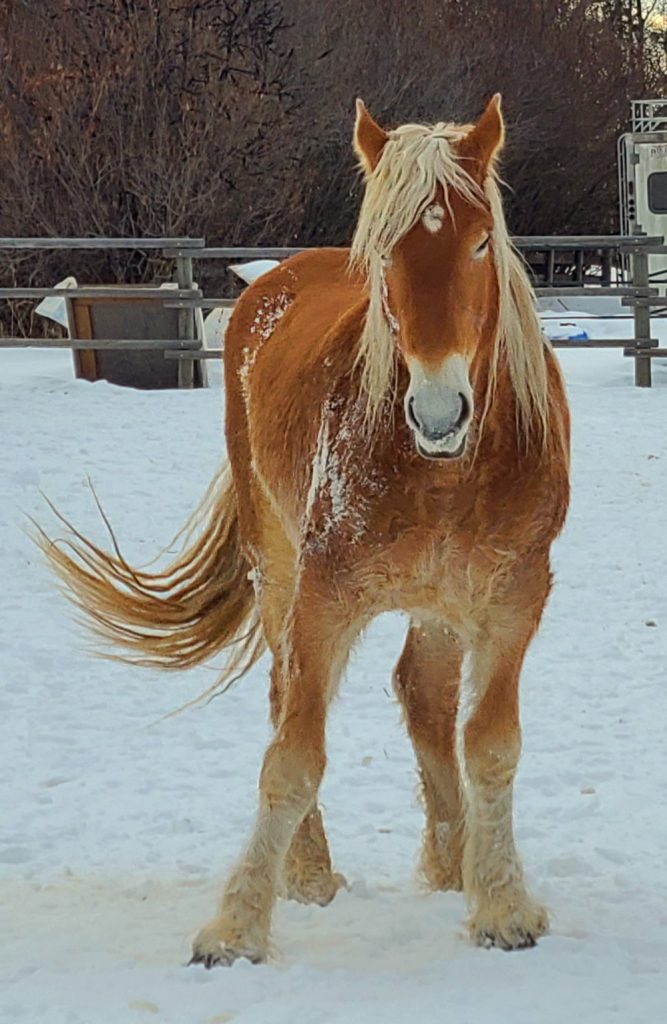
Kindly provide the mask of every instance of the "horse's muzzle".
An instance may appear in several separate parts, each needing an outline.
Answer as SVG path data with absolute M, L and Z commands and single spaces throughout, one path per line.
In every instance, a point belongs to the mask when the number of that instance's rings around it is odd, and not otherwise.
M 413 433 L 417 450 L 423 457 L 431 459 L 457 459 L 464 453 L 473 411 L 471 390 L 465 361 L 459 357 L 449 357 L 435 372 L 427 370 L 414 359 L 410 368 L 411 379 L 405 398 L 404 408 L 407 423 Z

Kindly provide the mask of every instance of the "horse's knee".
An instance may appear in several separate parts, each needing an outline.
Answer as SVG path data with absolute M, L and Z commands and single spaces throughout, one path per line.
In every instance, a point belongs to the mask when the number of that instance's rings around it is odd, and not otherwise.
M 476 729 L 466 728 L 464 735 L 464 752 L 466 772 L 472 784 L 477 787 L 500 786 L 510 784 L 514 777 L 521 753 L 521 737 L 518 725 L 514 725 L 499 729 Z
M 323 744 L 307 742 L 300 736 L 301 742 L 294 742 L 289 731 L 282 727 L 267 750 L 260 777 L 260 791 L 271 807 L 277 803 L 285 803 L 308 806 L 316 796 L 326 765 L 326 759 Z

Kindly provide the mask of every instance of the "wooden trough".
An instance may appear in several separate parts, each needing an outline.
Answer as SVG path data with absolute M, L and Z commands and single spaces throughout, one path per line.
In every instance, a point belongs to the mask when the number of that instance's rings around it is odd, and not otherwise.
M 169 342 L 169 348 L 176 344 L 179 336 L 179 310 L 166 307 L 164 298 L 143 297 L 138 286 L 136 296 L 122 298 L 107 294 L 91 297 L 65 297 L 71 338 L 77 340 L 103 340 L 104 344 L 87 348 L 73 347 L 75 377 L 91 381 L 104 380 L 117 385 L 149 390 L 175 388 L 181 384 L 179 361 L 165 359 L 165 349 L 153 344 L 144 348 L 139 347 L 141 341 Z M 206 370 L 204 362 L 196 361 L 193 366 L 192 387 L 205 387 Z M 135 342 L 131 347 L 111 347 L 114 341 L 129 339 Z

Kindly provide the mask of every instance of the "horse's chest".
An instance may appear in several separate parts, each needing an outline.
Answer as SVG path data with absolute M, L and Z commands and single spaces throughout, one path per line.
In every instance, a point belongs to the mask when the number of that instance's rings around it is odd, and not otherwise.
M 481 596 L 513 575 L 516 566 L 547 544 L 553 535 L 554 505 L 548 486 L 518 479 L 504 483 L 482 476 L 454 486 L 423 485 L 395 493 L 394 500 L 384 513 L 381 531 L 385 539 L 385 560 L 396 586 L 397 600 L 414 607 L 452 604 L 459 608 L 478 604 Z
M 473 482 L 462 485 L 445 486 L 434 484 L 396 488 L 381 513 L 381 530 L 390 541 L 401 542 L 429 552 L 436 551 L 449 559 L 459 550 L 467 555 L 484 539 L 502 538 L 506 542 L 515 529 L 515 502 L 498 501 L 490 490 Z
M 396 535 L 403 529 L 420 538 L 424 547 L 440 549 L 447 557 L 456 551 L 464 551 L 468 559 L 477 550 L 523 550 L 553 537 L 561 518 L 561 507 L 566 501 L 567 481 L 561 481 L 549 464 L 507 466 L 505 470 L 494 462 L 488 461 L 477 466 L 476 470 L 430 472 L 428 466 L 411 478 L 408 473 L 402 483 L 386 489 L 388 530 Z

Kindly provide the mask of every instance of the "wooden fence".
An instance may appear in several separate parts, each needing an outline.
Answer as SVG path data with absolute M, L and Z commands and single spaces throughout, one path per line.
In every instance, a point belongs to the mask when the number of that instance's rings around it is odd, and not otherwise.
M 635 385 L 651 387 L 651 358 L 667 354 L 651 336 L 651 310 L 667 306 L 667 299 L 651 287 L 648 258 L 651 253 L 667 252 L 663 237 L 633 236 L 540 236 L 514 237 L 513 242 L 532 268 L 542 268 L 535 281 L 538 297 L 615 296 L 630 309 L 634 325 L 634 339 L 588 339 L 577 343 L 578 348 L 620 347 L 635 360 Z M 46 347 L 132 349 L 162 349 L 165 357 L 179 360 L 178 383 L 189 388 L 193 384 L 195 361 L 220 357 L 220 351 L 203 350 L 195 328 L 195 311 L 232 306 L 234 299 L 205 297 L 194 286 L 194 260 L 283 259 L 304 249 L 297 247 L 207 247 L 203 239 L 177 238 L 0 238 L 0 250 L 92 249 L 159 250 L 162 256 L 174 260 L 174 288 L 141 288 L 141 296 L 160 300 L 166 309 L 178 310 L 178 337 L 155 340 L 137 339 L 95 339 L 94 343 L 72 339 L 20 338 L 0 338 L 0 347 Z M 0 288 L 0 300 L 24 298 L 38 299 L 53 295 L 70 298 L 109 296 L 120 299 L 137 296 L 137 290 L 123 286 L 110 285 L 67 289 L 43 288 Z M 612 269 L 630 256 L 631 280 L 623 284 L 612 283 Z M 553 342 L 557 346 L 570 344 L 566 342 Z

